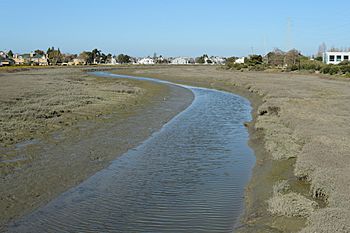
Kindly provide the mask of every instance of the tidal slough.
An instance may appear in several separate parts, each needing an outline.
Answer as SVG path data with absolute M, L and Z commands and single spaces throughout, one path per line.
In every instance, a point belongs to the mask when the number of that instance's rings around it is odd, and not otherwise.
M 184 111 L 179 114 L 139 146 L 116 158 L 106 169 L 102 170 L 77 186 L 60 195 L 49 203 L 14 223 L 7 230 L 11 232 L 232 232 L 239 219 L 244 207 L 244 189 L 250 178 L 252 168 L 255 162 L 254 152 L 248 146 L 249 134 L 243 123 L 251 120 L 251 106 L 247 100 L 237 95 L 215 90 L 184 86 L 192 91 L 195 97 L 193 103 Z M 128 76 L 122 76 L 105 73 L 95 73 L 98 75 L 119 78 L 132 78 Z M 165 85 L 174 85 L 164 81 Z

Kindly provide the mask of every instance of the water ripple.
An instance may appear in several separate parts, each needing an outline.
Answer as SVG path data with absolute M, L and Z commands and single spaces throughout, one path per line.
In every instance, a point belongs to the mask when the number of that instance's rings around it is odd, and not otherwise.
M 238 96 L 214 90 L 191 88 L 195 95 L 195 100 L 191 106 L 163 127 L 161 131 L 157 133 L 138 147 L 129 151 L 115 161 L 107 168 L 99 172 L 76 187 L 68 191 L 38 210 L 15 223 L 8 228 L 8 232 L 231 232 L 242 211 L 244 188 L 249 178 L 254 161 L 253 153 L 247 145 L 248 134 L 242 123 L 250 120 L 250 105 L 246 100 Z

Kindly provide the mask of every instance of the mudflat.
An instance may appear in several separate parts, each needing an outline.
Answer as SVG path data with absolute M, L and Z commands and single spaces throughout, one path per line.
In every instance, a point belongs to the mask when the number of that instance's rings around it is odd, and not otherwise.
M 319 77 L 315 75 L 284 73 L 248 72 L 226 71 L 213 66 L 151 66 L 149 67 L 136 67 L 115 70 L 114 73 L 151 77 L 189 85 L 208 87 L 237 93 L 250 99 L 254 108 L 254 121 L 248 124 L 251 134 L 250 144 L 255 150 L 257 161 L 251 181 L 246 192 L 246 210 L 242 219 L 242 223 L 237 232 L 350 232 L 350 155 L 350 126 L 348 122 L 350 111 L 350 83 L 347 79 Z
M 193 95 L 189 90 L 179 87 L 142 81 L 137 81 L 104 77 L 97 77 L 79 68 L 57 68 L 53 69 L 27 70 L 13 73 L 0 73 L 0 206 L 0 229 L 6 226 L 9 221 L 14 220 L 42 205 L 69 188 L 79 183 L 106 166 L 119 155 L 136 146 L 143 141 L 192 102 Z

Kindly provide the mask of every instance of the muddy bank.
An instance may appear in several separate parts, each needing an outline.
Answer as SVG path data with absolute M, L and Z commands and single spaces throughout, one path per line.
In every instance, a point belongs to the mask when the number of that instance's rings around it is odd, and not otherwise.
M 4 225 L 11 220 L 19 217 L 46 203 L 55 196 L 80 182 L 108 165 L 113 159 L 139 144 L 192 102 L 193 96 L 191 92 L 182 88 L 146 82 L 97 77 L 93 76 L 75 68 L 68 69 L 36 70 L 28 71 L 11 74 L 1 74 L 0 79 L 2 83 L 0 94 L 1 119 L 0 174 L 1 178 L 0 183 L 0 227 Z
M 348 167 L 350 163 L 350 127 L 347 122 L 350 111 L 350 82 L 346 80 L 331 80 L 308 75 L 233 72 L 229 71 L 219 70 L 214 67 L 194 66 L 153 66 L 149 67 L 138 67 L 116 70 L 115 73 L 145 76 L 157 78 L 190 85 L 209 87 L 234 92 L 244 96 L 251 100 L 255 109 L 253 113 L 254 121 L 249 124 L 251 135 L 250 143 L 256 152 L 257 162 L 253 172 L 253 176 L 246 193 L 246 211 L 242 219 L 242 224 L 237 231 L 244 232 L 350 232 L 350 204 L 349 200 L 350 186 L 346 185 L 350 182 L 350 173 Z

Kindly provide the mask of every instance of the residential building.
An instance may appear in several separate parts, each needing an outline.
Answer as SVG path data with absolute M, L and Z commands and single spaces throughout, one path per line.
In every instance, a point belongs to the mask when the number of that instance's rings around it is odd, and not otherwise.
M 137 64 L 142 64 L 146 65 L 155 64 L 155 62 L 153 58 L 147 57 L 145 58 L 143 58 L 137 61 Z
M 241 58 L 236 59 L 234 63 L 237 64 L 244 64 L 245 62 L 245 57 L 241 57 Z
M 183 57 L 179 57 L 171 59 L 170 64 L 181 65 L 190 64 L 194 64 L 195 62 L 193 58 Z
M 349 61 L 350 56 L 350 52 L 325 52 L 323 55 L 323 62 L 327 64 L 338 64 L 344 61 Z
M 46 55 L 43 55 L 32 53 L 29 55 L 31 56 L 30 59 L 32 65 L 46 66 L 49 65 L 48 59 L 47 59 Z
M 165 58 L 161 55 L 162 56 L 156 57 L 154 58 L 155 62 L 155 63 L 160 64 L 165 64 L 170 62 L 167 61 L 169 60 Z
M 74 58 L 72 64 L 73 65 L 85 65 L 86 64 L 86 60 L 82 58 Z
M 115 57 L 113 56 L 112 56 L 109 64 L 114 65 L 118 64 L 118 63 Z
M 0 57 L 5 58 L 7 58 L 7 53 L 3 51 L 0 51 Z
M 138 64 L 138 60 L 140 60 L 134 57 L 130 57 L 129 59 L 129 63 L 132 64 Z M 118 64 L 119 64 L 119 63 L 118 62 Z
M 13 58 L 15 62 L 16 65 L 22 65 L 28 63 L 29 63 L 30 54 L 29 56 L 29 54 L 25 54 L 19 55 L 20 54 L 15 54 Z
M 16 65 L 21 65 L 25 64 L 32 65 L 46 66 L 49 64 L 46 55 L 43 55 L 32 53 L 28 54 L 21 54 L 23 55 L 15 54 L 13 58 L 13 59 Z
M 225 64 L 226 60 L 225 58 L 217 56 L 211 56 L 209 59 L 211 60 L 212 64 L 216 64 L 221 65 Z
M 0 66 L 9 66 L 14 65 L 14 61 L 13 60 L 9 58 L 5 58 L 1 56 L 0 57 Z

